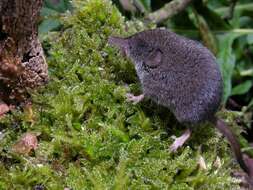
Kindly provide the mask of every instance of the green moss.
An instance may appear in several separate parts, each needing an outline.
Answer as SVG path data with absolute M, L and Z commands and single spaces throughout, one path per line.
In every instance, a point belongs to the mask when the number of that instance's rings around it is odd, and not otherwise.
M 107 45 L 107 39 L 109 35 L 126 35 L 144 28 L 140 21 L 135 21 L 127 24 L 115 7 L 107 0 L 75 1 L 76 9 L 74 13 L 65 16 L 64 21 L 66 30 L 60 34 L 50 36 L 52 45 L 52 49 L 48 58 L 51 81 L 45 88 L 33 95 L 35 123 L 30 123 L 25 114 L 17 112 L 0 121 L 5 128 L 4 135 L 1 139 L 0 189 L 31 189 L 36 185 L 41 184 L 47 189 L 62 189 L 67 186 L 76 190 L 87 189 L 176 189 L 230 189 L 237 186 L 236 180 L 230 177 L 231 159 L 227 146 L 214 132 L 210 126 L 201 126 L 186 146 L 173 155 L 169 151 L 169 147 L 172 141 L 171 135 L 180 135 L 183 131 L 182 126 L 178 125 L 166 109 L 157 106 L 148 101 L 138 105 L 133 105 L 125 101 L 125 93 L 130 89 L 140 91 L 134 69 L 130 62 L 121 57 L 117 50 Z M 36 131 L 41 133 L 39 137 L 39 145 L 34 155 L 25 157 L 11 153 L 11 147 L 17 138 L 27 131 Z M 207 170 L 200 169 L 198 165 L 198 159 L 201 154 L 205 158 Z M 222 164 L 221 168 L 214 168 L 213 163 L 217 156 L 221 156 Z M 128 33 L 124 32 L 126 26 L 130 27 Z

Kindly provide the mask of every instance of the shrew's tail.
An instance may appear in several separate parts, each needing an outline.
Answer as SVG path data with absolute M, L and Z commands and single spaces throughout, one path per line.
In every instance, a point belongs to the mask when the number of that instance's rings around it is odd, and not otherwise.
M 240 145 L 236 137 L 226 123 L 220 119 L 215 119 L 214 122 L 215 126 L 228 140 L 232 148 L 237 161 L 242 169 L 248 174 L 248 179 L 247 179 L 251 186 L 253 187 L 253 159 L 249 159 L 251 158 L 245 156 L 245 159 L 241 151 Z

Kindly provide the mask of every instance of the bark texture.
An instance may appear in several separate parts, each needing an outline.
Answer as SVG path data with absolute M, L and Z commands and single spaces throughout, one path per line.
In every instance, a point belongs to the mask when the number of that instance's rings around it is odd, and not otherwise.
M 1 99 L 8 103 L 14 104 L 25 101 L 27 97 L 28 91 L 44 84 L 48 81 L 48 68 L 44 56 L 42 47 L 38 39 L 38 31 L 37 27 L 39 16 L 39 12 L 42 6 L 43 0 L 0 0 L 0 99 Z

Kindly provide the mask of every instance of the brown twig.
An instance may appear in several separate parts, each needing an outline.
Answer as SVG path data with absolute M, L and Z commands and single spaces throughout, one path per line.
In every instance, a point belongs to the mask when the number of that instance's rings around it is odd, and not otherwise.
M 119 2 L 124 10 L 132 12 L 136 12 L 136 7 L 132 4 L 130 0 L 119 0 Z
M 132 12 L 136 12 L 137 10 L 141 12 L 142 13 L 146 13 L 146 9 L 145 8 L 139 0 L 121 0 L 119 1 L 124 10 L 126 10 Z
M 165 6 L 156 11 L 152 13 L 148 14 L 147 19 L 155 23 L 160 23 L 165 20 L 177 14 L 183 10 L 189 5 L 192 0 L 175 0 L 173 1 L 168 3 L 164 5 Z
M 139 0 L 133 0 L 133 3 L 141 13 L 146 13 L 147 11 L 145 7 L 143 5 Z

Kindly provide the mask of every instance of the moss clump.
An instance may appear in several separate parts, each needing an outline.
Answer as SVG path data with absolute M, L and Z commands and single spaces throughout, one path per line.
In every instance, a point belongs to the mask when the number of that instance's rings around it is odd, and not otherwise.
M 0 169 L 0 189 L 33 189 L 37 184 L 47 189 L 62 189 L 68 187 L 78 190 L 85 189 L 181 189 L 230 189 L 238 184 L 230 176 L 230 158 L 225 144 L 214 132 L 210 127 L 206 126 L 198 131 L 189 143 L 190 147 L 186 146 L 176 154 L 171 154 L 168 149 L 172 141 L 171 135 L 182 133 L 181 127 L 171 118 L 166 109 L 157 107 L 148 102 L 135 106 L 126 102 L 124 97 L 127 90 L 124 84 L 128 83 L 130 88 L 138 90 L 137 79 L 133 68 L 130 63 L 122 58 L 117 51 L 107 45 L 108 35 L 115 34 L 127 35 L 124 31 L 126 24 L 116 8 L 107 0 L 90 0 L 83 3 L 75 2 L 76 8 L 75 12 L 64 19 L 66 30 L 52 40 L 52 48 L 49 59 L 49 65 L 51 80 L 47 87 L 37 94 L 33 94 L 34 103 L 33 107 L 34 115 L 17 111 L 0 122 L 5 129 L 1 138 Z M 38 149 L 31 156 L 22 156 L 12 153 L 11 147 L 17 138 L 27 131 L 35 131 L 40 132 Z M 201 154 L 205 158 L 207 169 L 203 170 L 198 165 L 198 159 Z M 213 163 L 218 154 L 222 159 L 222 164 L 220 168 L 214 168 Z M 132 27 L 130 31 L 137 30 Z M 202 144 L 201 150 L 198 146 Z M 133 27 L 137 25 L 129 24 Z

